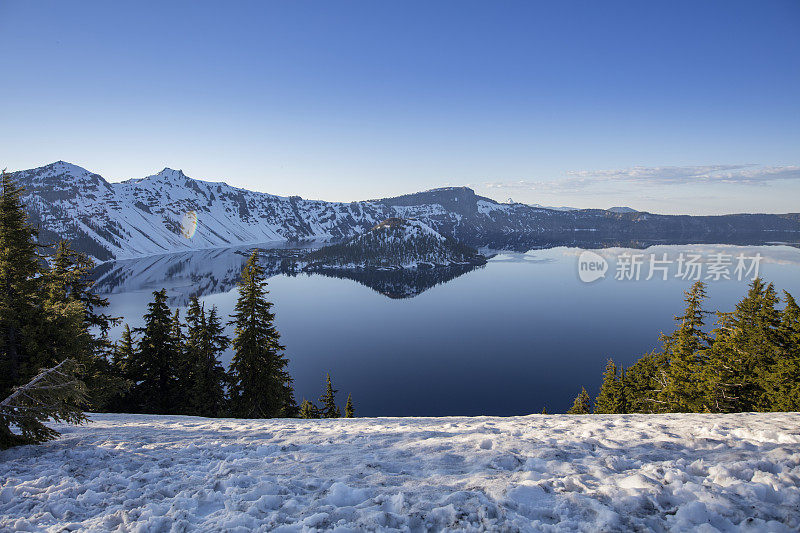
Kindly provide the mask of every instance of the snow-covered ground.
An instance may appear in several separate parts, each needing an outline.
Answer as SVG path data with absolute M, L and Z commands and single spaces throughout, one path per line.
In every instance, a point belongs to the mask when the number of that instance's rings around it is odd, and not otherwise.
M 800 522 L 800 414 L 531 416 L 507 418 L 393 418 L 338 420 L 215 420 L 189 417 L 92 414 L 93 423 L 80 427 L 59 426 L 63 438 L 40 446 L 22 447 L 0 452 L 0 530 L 238 531 L 385 530 L 579 530 L 600 531 L 689 530 L 798 531 Z

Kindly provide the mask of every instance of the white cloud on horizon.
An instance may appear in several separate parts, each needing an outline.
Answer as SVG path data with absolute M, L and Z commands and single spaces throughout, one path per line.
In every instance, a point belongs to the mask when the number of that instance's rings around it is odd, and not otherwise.
M 648 186 L 697 184 L 717 184 L 762 185 L 772 182 L 786 180 L 800 180 L 800 166 L 763 166 L 752 164 L 741 164 L 737 165 L 714 165 L 694 166 L 634 167 L 624 169 L 567 171 L 565 179 L 545 181 L 522 180 L 507 182 L 491 182 L 483 184 L 489 189 L 529 190 L 551 193 L 564 193 L 577 192 L 597 184 L 640 184 Z

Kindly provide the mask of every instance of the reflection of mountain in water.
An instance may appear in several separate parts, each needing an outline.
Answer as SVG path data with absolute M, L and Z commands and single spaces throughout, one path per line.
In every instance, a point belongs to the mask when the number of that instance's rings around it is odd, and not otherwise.
M 180 253 L 100 264 L 94 272 L 95 291 L 102 295 L 159 290 L 167 287 L 171 305 L 186 305 L 192 296 L 202 296 L 227 292 L 233 289 L 239 280 L 242 269 L 251 251 L 249 247 Z M 317 269 L 312 272 L 327 276 L 354 280 L 391 298 L 407 298 L 415 296 L 436 285 L 445 283 L 475 268 L 468 265 L 448 266 L 415 270 L 349 272 L 332 269 Z M 301 249 L 263 249 L 261 255 L 261 263 L 268 277 L 284 273 L 292 274 L 292 260 L 303 256 L 307 250 Z
M 313 270 L 316 274 L 343 279 L 350 279 L 368 287 L 392 299 L 412 298 L 437 285 L 446 283 L 477 268 L 483 268 L 484 265 L 453 265 L 440 267 L 413 269 L 368 270 L 333 269 L 329 268 Z
M 248 247 L 187 252 L 99 264 L 94 273 L 96 282 L 95 291 L 100 294 L 111 294 L 168 289 L 171 305 L 186 305 L 192 296 L 202 296 L 230 291 L 238 281 L 249 251 Z M 279 260 L 264 259 L 264 266 L 269 276 L 279 272 Z

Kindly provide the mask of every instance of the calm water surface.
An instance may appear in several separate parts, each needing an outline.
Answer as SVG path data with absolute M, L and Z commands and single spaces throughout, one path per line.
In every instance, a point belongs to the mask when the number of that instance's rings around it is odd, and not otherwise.
M 352 280 L 315 274 L 292 276 L 278 273 L 277 262 L 264 261 L 272 273 L 268 286 L 294 381 L 297 399 L 320 397 L 325 372 L 331 372 L 342 403 L 350 391 L 360 416 L 516 415 L 542 411 L 565 412 L 582 385 L 596 394 L 607 357 L 626 365 L 658 345 L 658 333 L 674 329 L 672 317 L 682 309 L 682 292 L 691 282 L 673 278 L 678 266 L 670 265 L 670 280 L 614 280 L 616 257 L 626 249 L 597 250 L 611 262 L 607 277 L 589 284 L 579 281 L 577 270 L 578 249 L 561 247 L 524 253 L 500 252 L 482 268 L 439 276 Z M 112 315 L 121 316 L 133 327 L 139 326 L 152 292 L 167 286 L 172 306 L 184 309 L 190 295 L 199 294 L 207 306 L 216 305 L 225 317 L 232 312 L 237 295 L 234 285 L 245 259 L 246 249 L 195 252 L 107 264 L 99 269 L 98 291 L 110 298 Z M 708 259 L 712 253 L 762 255 L 761 276 L 800 297 L 800 249 L 786 246 L 747 247 L 703 245 L 680 245 L 626 251 L 639 254 L 666 253 L 674 260 L 680 252 L 696 252 Z M 747 282 L 733 279 L 709 282 L 709 310 L 730 310 L 746 291 Z

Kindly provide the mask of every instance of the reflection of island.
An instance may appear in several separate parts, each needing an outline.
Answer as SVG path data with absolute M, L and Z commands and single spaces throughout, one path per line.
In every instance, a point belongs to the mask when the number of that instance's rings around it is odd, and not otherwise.
M 314 270 L 316 274 L 343 279 L 350 279 L 368 287 L 392 299 L 412 298 L 437 285 L 446 283 L 460 276 L 483 266 L 465 265 L 454 265 L 443 267 L 414 269 L 370 270 L 334 269 L 329 268 Z

